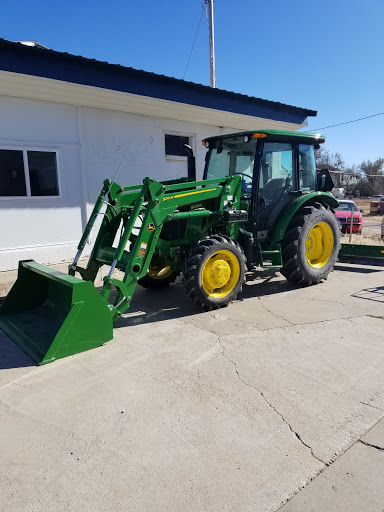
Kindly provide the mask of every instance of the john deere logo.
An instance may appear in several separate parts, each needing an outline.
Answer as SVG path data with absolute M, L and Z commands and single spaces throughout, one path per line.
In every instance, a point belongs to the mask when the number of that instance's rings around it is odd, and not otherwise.
M 147 226 L 147 231 L 154 231 L 155 227 L 156 226 L 152 223 L 148 223 Z

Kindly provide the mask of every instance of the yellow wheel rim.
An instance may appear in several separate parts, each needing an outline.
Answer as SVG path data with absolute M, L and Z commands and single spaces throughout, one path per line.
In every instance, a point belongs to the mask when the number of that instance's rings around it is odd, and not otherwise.
M 157 279 L 158 280 L 164 279 L 169 276 L 172 272 L 172 270 L 170 266 L 161 266 L 149 265 L 149 267 L 147 271 L 147 275 L 153 279 Z
M 223 298 L 232 292 L 236 286 L 238 282 L 240 274 L 240 267 L 239 262 L 235 254 L 230 251 L 225 250 L 221 250 L 216 252 L 208 259 L 204 265 L 201 273 L 203 290 L 212 298 Z
M 334 237 L 330 225 L 325 222 L 320 222 L 313 226 L 308 234 L 305 247 L 307 262 L 314 268 L 323 268 L 329 260 L 332 254 L 334 246 Z

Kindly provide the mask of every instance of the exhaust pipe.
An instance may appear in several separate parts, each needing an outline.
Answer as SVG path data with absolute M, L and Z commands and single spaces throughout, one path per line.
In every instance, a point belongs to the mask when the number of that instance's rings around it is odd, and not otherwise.
M 196 181 L 196 169 L 195 158 L 191 146 L 184 144 L 184 146 L 187 152 L 188 164 L 188 178 L 192 181 Z

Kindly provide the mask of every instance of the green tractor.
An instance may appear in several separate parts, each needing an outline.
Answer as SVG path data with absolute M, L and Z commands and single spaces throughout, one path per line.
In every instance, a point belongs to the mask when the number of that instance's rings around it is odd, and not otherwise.
M 159 288 L 170 285 L 180 273 L 188 298 L 206 310 L 224 307 L 241 291 L 247 269 L 256 267 L 279 269 L 287 280 L 298 285 L 308 286 L 326 279 L 334 267 L 340 248 L 340 227 L 332 211 L 339 203 L 329 192 L 334 185 L 328 171 L 316 172 L 314 149 L 325 140 L 319 135 L 287 131 L 261 130 L 207 138 L 203 143 L 207 150 L 203 181 L 196 181 L 193 156 L 189 147 L 189 178 L 160 183 L 150 178 L 145 178 L 142 185 L 125 187 L 106 179 L 78 247 L 78 253 L 69 268 L 69 276 L 30 261 L 20 261 L 18 279 L 0 309 L 0 327 L 37 362 L 41 364 L 98 346 L 111 339 L 113 322 L 129 308 L 137 284 L 151 288 Z M 85 268 L 79 265 L 80 256 L 97 217 L 102 219 L 91 255 Z M 102 265 L 110 266 L 100 293 L 93 284 Z M 125 273 L 121 279 L 114 276 L 116 269 Z
M 237 296 L 245 279 L 245 271 L 255 266 L 279 269 L 288 281 L 305 286 L 318 283 L 332 271 L 340 248 L 340 227 L 332 211 L 339 203 L 328 192 L 334 185 L 327 170 L 319 176 L 316 171 L 314 149 L 325 140 L 321 136 L 301 133 L 268 130 L 260 132 L 248 132 L 209 138 L 202 142 L 207 149 L 204 182 L 197 185 L 208 187 L 210 180 L 235 177 L 240 177 L 240 195 L 229 194 L 222 204 L 223 212 L 218 218 L 191 223 L 186 220 L 174 220 L 164 225 L 153 259 L 146 276 L 138 282 L 144 286 L 156 288 L 169 285 L 181 271 L 183 283 L 190 298 L 205 309 L 212 309 L 225 306 Z M 183 209 L 196 212 L 204 208 L 212 211 L 218 207 L 214 200 L 196 202 Z M 182 256 L 176 263 L 169 258 L 172 245 L 173 251 L 177 247 Z M 168 242 L 168 247 L 161 251 L 163 240 Z

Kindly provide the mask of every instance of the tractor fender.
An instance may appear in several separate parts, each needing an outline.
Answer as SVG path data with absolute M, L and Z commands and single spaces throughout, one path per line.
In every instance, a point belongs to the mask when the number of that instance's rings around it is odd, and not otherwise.
M 277 223 L 273 228 L 272 237 L 272 242 L 281 242 L 284 236 L 286 230 L 291 220 L 298 210 L 304 206 L 315 202 L 330 206 L 331 208 L 335 208 L 339 206 L 339 204 L 335 197 L 328 193 L 320 192 L 312 192 L 314 193 L 305 194 L 294 199 L 285 210 L 283 210 Z

